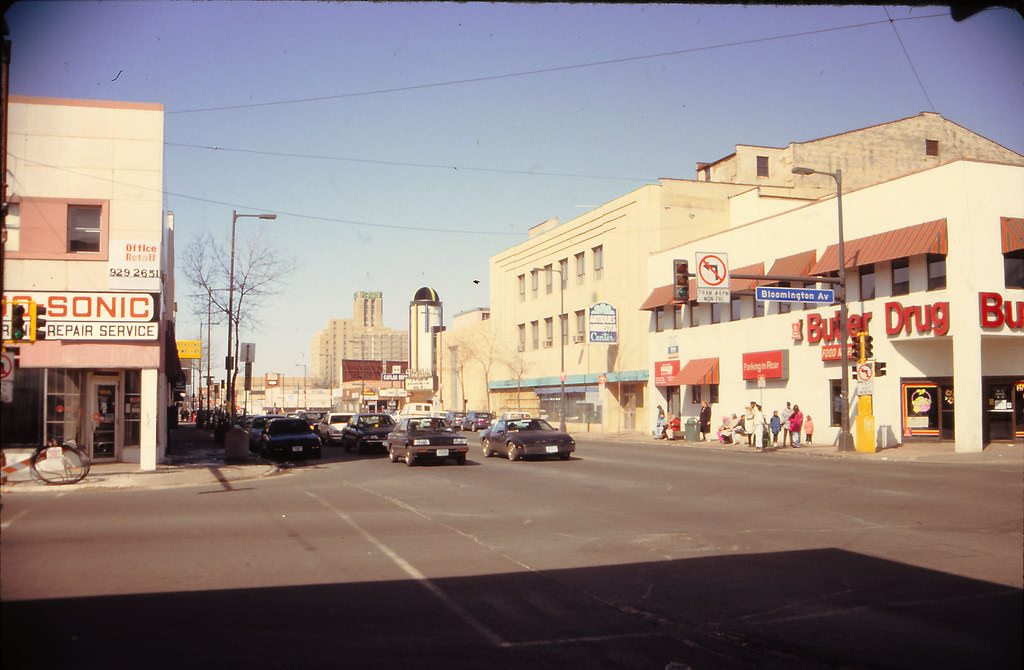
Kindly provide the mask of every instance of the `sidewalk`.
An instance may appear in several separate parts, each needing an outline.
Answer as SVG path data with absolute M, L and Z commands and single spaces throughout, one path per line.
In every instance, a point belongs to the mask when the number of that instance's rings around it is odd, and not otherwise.
M 86 488 L 101 489 L 161 488 L 186 485 L 199 486 L 207 485 L 218 490 L 231 490 L 234 483 L 269 476 L 280 471 L 281 467 L 253 455 L 245 463 L 225 463 L 223 444 L 214 443 L 212 430 L 199 429 L 192 424 L 182 424 L 170 430 L 166 461 L 150 471 L 141 470 L 137 463 L 93 463 L 88 476 L 77 484 L 66 486 L 52 486 L 36 481 L 27 473 L 3 484 L 2 493 L 33 490 L 66 491 Z

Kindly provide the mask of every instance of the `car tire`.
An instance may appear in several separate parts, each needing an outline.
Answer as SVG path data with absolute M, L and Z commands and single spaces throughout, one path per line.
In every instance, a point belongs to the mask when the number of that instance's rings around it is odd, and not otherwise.
M 389 446 L 388 449 L 389 459 L 391 463 L 396 463 L 400 460 L 396 451 L 393 447 Z
M 467 461 L 467 454 L 464 452 L 457 455 L 456 460 L 458 465 L 465 465 Z
M 564 461 L 570 460 L 571 454 L 570 452 L 563 452 L 559 454 L 559 458 Z
M 351 450 L 351 444 L 349 440 L 344 438 L 342 439 L 342 443 L 345 452 L 350 452 Z
M 493 452 L 490 447 L 489 441 L 485 438 L 482 442 L 482 449 L 484 457 L 487 458 L 491 456 Z
M 409 448 L 406 448 L 405 461 L 406 465 L 411 467 L 415 464 L 416 460 L 415 456 Z
M 510 442 L 506 443 L 507 452 L 507 456 L 508 460 L 513 462 L 519 460 L 519 454 L 514 444 Z

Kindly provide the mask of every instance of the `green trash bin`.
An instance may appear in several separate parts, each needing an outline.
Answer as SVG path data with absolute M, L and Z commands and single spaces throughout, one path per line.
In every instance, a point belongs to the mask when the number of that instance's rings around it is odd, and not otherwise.
M 699 423 L 697 419 L 693 417 L 691 417 L 686 420 L 684 427 L 684 433 L 686 441 L 697 441 L 699 438 Z

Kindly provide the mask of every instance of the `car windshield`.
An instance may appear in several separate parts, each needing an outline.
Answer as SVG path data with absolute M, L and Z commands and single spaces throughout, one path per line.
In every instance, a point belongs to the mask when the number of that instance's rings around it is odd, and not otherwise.
M 309 425 L 303 419 L 297 419 L 287 418 L 285 419 L 277 419 L 269 423 L 266 429 L 270 435 L 279 435 L 284 434 L 309 432 Z
M 489 419 L 493 416 L 489 413 L 485 413 L 481 412 L 482 413 L 476 413 L 475 416 L 476 419 Z
M 263 427 L 266 423 L 267 419 L 264 417 L 254 417 L 251 422 L 251 426 L 255 428 Z
M 523 420 L 508 421 L 508 429 L 514 431 L 523 431 L 527 430 L 536 431 L 551 431 L 556 430 L 544 420 L 536 419 L 525 419 Z
M 352 418 L 348 415 L 332 415 L 329 420 L 330 424 L 341 423 L 346 423 Z
M 408 422 L 408 431 L 413 432 L 452 432 L 451 428 L 443 419 L 430 417 L 411 419 Z
M 323 417 L 323 413 L 319 412 L 307 412 L 305 415 L 308 421 L 313 422 L 319 421 Z
M 393 422 L 390 416 L 386 415 L 364 415 L 359 417 L 358 422 L 358 426 L 365 428 L 376 428 L 389 427 L 393 425 Z

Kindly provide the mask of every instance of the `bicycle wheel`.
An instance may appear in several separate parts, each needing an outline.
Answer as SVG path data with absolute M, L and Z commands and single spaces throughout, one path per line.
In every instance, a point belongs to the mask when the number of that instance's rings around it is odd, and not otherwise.
M 55 485 L 72 484 L 80 481 L 89 473 L 91 462 L 87 455 L 75 448 L 67 445 L 42 448 L 33 455 L 31 465 L 32 473 L 47 484 Z

